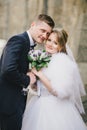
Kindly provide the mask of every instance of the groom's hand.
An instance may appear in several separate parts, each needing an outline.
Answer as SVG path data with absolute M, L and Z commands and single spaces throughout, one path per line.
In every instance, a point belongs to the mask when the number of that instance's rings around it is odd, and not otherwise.
M 34 84 L 36 81 L 36 77 L 32 72 L 28 72 L 27 74 L 30 78 L 30 85 Z

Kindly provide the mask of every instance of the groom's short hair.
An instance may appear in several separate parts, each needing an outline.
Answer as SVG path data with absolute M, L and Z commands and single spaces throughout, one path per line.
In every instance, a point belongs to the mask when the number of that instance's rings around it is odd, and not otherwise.
M 44 14 L 39 14 L 37 18 L 36 17 L 37 22 L 39 19 L 39 21 L 43 21 L 49 25 L 50 27 L 54 28 L 55 24 L 53 19 L 48 15 Z

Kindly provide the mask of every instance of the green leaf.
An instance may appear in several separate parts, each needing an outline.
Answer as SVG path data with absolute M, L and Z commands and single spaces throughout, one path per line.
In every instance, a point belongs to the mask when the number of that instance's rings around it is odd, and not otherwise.
M 50 57 L 46 57 L 48 58 L 44 58 L 43 61 L 50 61 Z
M 28 58 L 29 61 L 33 61 L 33 60 L 29 55 Z
M 36 65 L 36 62 L 34 60 L 31 65 L 33 67 L 37 66 Z

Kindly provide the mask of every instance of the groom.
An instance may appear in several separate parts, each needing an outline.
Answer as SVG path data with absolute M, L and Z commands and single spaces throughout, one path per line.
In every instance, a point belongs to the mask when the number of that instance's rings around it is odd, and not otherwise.
M 24 94 L 23 88 L 27 88 L 28 85 L 36 82 L 36 78 L 33 74 L 33 73 L 28 72 L 28 68 L 29 62 L 27 56 L 28 53 L 31 48 L 37 43 L 34 42 L 41 44 L 47 39 L 51 32 L 54 26 L 55 25 L 53 20 L 50 16 L 42 14 L 41 13 L 33 23 L 32 21 L 32 23 L 29 30 L 21 34 L 17 35 L 14 36 L 9 39 L 3 51 L 0 61 L 0 130 L 21 130 L 22 121 L 22 117 L 25 109 L 27 95 Z

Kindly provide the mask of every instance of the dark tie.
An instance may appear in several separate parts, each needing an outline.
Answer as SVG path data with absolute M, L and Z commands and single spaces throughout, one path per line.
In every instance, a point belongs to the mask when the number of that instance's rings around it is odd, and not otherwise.
M 37 45 L 35 44 L 32 46 L 30 46 L 30 49 L 35 49 L 33 48 Z

